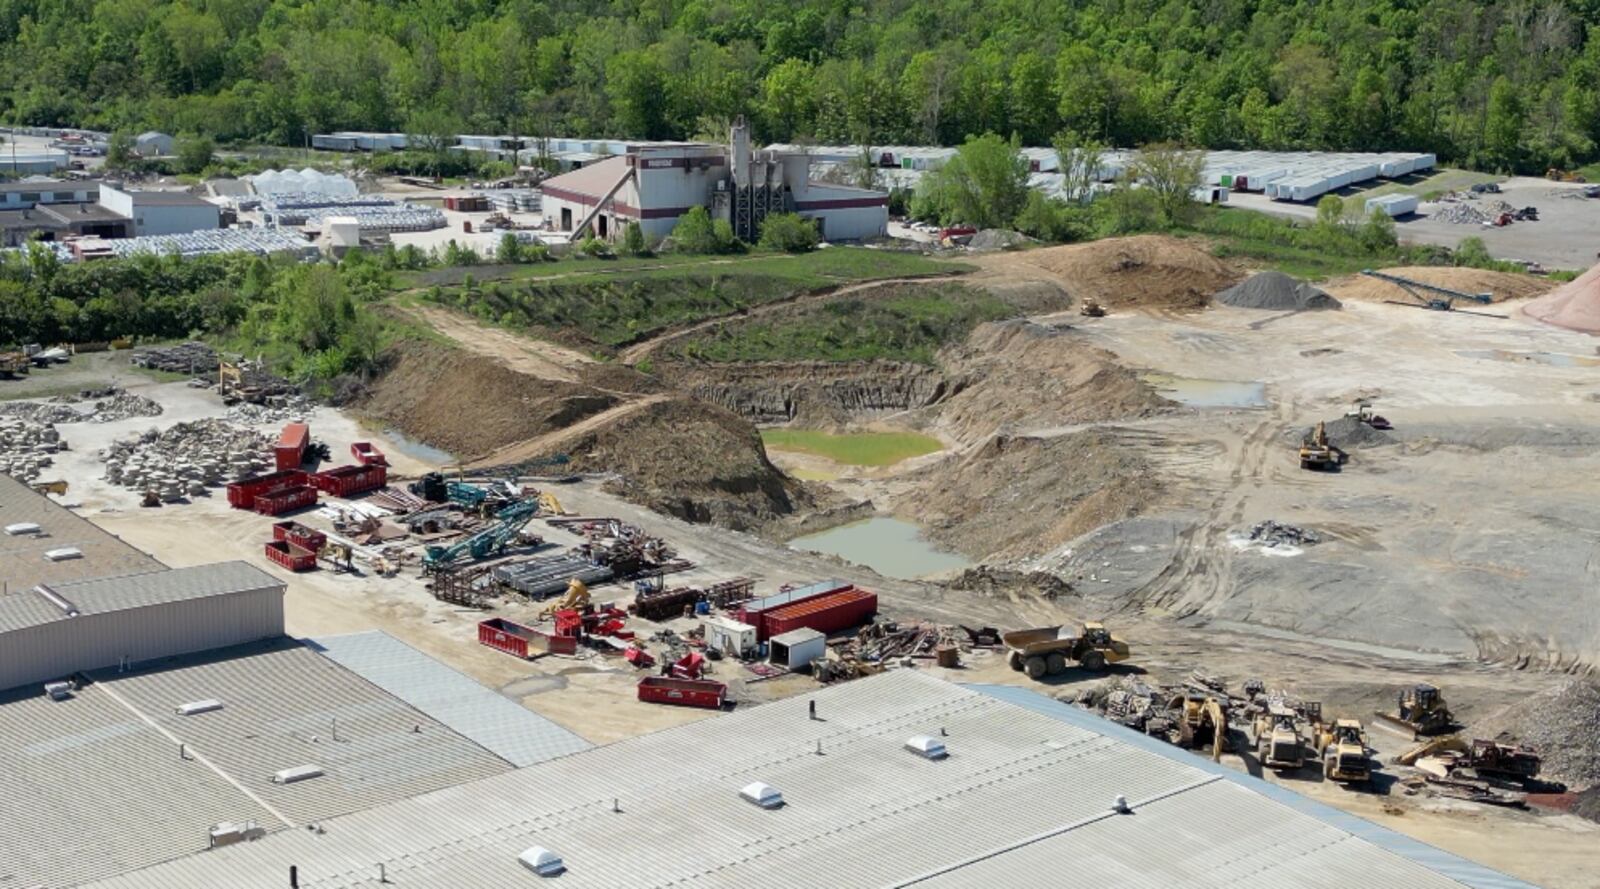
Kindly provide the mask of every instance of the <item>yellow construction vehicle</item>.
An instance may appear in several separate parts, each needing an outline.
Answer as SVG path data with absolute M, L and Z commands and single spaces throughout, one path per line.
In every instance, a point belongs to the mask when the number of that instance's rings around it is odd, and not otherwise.
M 1020 630 L 1002 634 L 1001 642 L 1008 650 L 1008 665 L 1034 679 L 1062 673 L 1070 661 L 1076 661 L 1083 669 L 1099 672 L 1111 664 L 1127 659 L 1132 654 L 1127 643 L 1109 632 L 1101 622 L 1086 622 L 1079 627 L 1061 625 Z
M 0 377 L 10 377 L 28 373 L 31 366 L 28 356 L 22 352 L 5 352 L 0 354 Z
M 1397 698 L 1397 713 L 1375 713 L 1375 724 L 1405 736 L 1416 737 L 1441 734 L 1454 728 L 1454 719 L 1439 689 L 1429 684 L 1419 683 L 1400 692 Z
M 1324 422 L 1319 421 L 1309 436 L 1302 440 L 1299 450 L 1300 468 L 1310 470 L 1324 470 L 1337 465 L 1337 455 L 1327 436 Z
M 1317 726 L 1317 754 L 1322 759 L 1324 778 L 1341 783 L 1365 783 L 1371 780 L 1371 761 L 1368 754 L 1369 746 L 1367 736 L 1360 721 L 1341 717 L 1330 726 Z
M 67 492 L 69 485 L 67 481 L 63 480 L 52 480 L 54 481 L 36 482 L 31 485 L 32 489 L 37 492 L 43 494 L 54 494 L 58 496 L 64 496 Z
M 330 541 L 324 543 L 319 553 L 320 558 L 329 562 L 337 570 L 348 572 L 353 572 L 353 550 L 350 544 Z
M 1210 748 L 1211 760 L 1218 763 L 1227 741 L 1228 725 L 1226 714 L 1218 700 L 1213 697 L 1189 694 L 1175 696 L 1167 702 L 1166 710 L 1176 717 L 1178 724 L 1178 745 L 1191 749 Z
M 1583 183 L 1587 180 L 1580 174 L 1553 167 L 1548 169 L 1546 173 L 1546 178 L 1553 181 L 1564 182 Z
M 258 404 L 264 402 L 264 394 L 260 387 L 245 385 L 242 368 L 237 364 L 219 359 L 218 382 L 218 390 L 225 404 L 231 405 L 242 401 Z
M 1267 712 L 1256 717 L 1253 730 L 1258 759 L 1264 765 L 1272 768 L 1293 770 L 1301 768 L 1305 762 L 1308 746 L 1302 733 L 1298 713 L 1284 702 L 1275 700 L 1269 702 Z
M 1104 317 L 1108 314 L 1106 308 L 1096 300 L 1092 298 L 1086 298 L 1083 302 L 1080 308 L 1080 315 L 1088 317 Z
M 585 583 L 575 577 L 570 579 L 567 591 L 562 597 L 546 605 L 539 613 L 539 619 L 547 619 L 560 610 L 581 609 L 590 603 L 590 593 Z
M 559 500 L 553 493 L 546 491 L 539 494 L 539 504 L 541 512 L 545 515 L 550 516 L 564 516 L 566 513 Z

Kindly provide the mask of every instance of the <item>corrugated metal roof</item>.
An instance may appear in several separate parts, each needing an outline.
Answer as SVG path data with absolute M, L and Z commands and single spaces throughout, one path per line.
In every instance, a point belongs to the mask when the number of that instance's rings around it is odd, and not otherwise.
M 1233 887 L 1238 880 L 1277 855 L 1362 876 L 1350 885 L 1444 887 L 1458 884 L 1262 796 L 1229 790 L 1218 776 L 1185 763 L 906 669 L 817 691 L 817 719 L 809 719 L 806 699 L 790 699 L 620 742 L 505 775 L 325 822 L 323 835 L 295 831 L 169 863 L 95 884 L 110 889 L 191 889 L 277 887 L 292 863 L 306 889 L 365 886 L 375 880 L 380 862 L 396 885 L 444 889 L 528 884 L 516 855 L 533 844 L 555 851 L 566 862 L 565 887 L 899 886 L 938 878 L 946 885 L 1011 885 L 1083 874 L 1083 864 L 1069 857 L 1034 863 L 1024 878 L 989 879 L 1015 855 L 1037 855 L 1036 847 L 1082 830 L 1130 831 L 1096 850 L 1100 871 L 1128 874 L 1135 885 L 1169 886 L 1147 862 L 1211 862 L 1209 870 L 1184 874 L 1184 885 Z M 785 797 L 782 809 L 762 810 L 740 799 L 738 789 L 755 780 L 771 784 Z M 949 758 L 932 762 L 902 748 L 907 737 L 936 734 L 949 747 Z M 1136 811 L 1100 828 L 1119 793 Z M 1201 814 L 1209 803 L 1227 806 L 1221 818 Z M 1303 885 L 1285 868 L 1277 885 Z M 1155 813 L 1163 811 L 1166 823 L 1184 830 L 1161 830 Z M 1192 806 L 1182 798 L 1203 791 Z
M 306 640 L 329 658 L 520 768 L 592 748 L 591 744 L 574 733 L 379 630 Z
M 599 161 L 573 171 L 545 180 L 541 185 L 542 190 L 562 190 L 586 196 L 592 200 L 601 197 L 612 187 L 628 168 L 628 161 L 625 157 L 617 156 Z
M 284 589 L 285 583 L 242 560 L 176 569 L 164 569 L 122 576 L 49 584 L 48 591 L 73 606 L 80 615 L 107 613 L 135 608 L 264 589 Z M 45 593 L 35 588 L 0 597 L 0 633 L 21 629 L 68 618 L 70 613 L 51 601 Z
M 164 567 L 160 562 L 13 478 L 0 473 L 0 527 L 18 523 L 37 523 L 43 534 L 13 536 L 0 534 L 0 587 L 11 593 L 30 588 L 39 583 L 60 583 L 88 578 L 130 574 L 156 570 Z M 76 547 L 83 553 L 81 558 L 54 563 L 44 558 L 44 551 L 64 547 Z

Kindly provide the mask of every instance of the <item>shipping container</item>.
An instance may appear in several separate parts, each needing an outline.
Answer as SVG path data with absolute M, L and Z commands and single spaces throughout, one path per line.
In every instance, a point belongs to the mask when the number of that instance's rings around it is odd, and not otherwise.
M 558 636 L 502 618 L 491 618 L 480 622 L 478 626 L 479 643 L 526 660 L 545 654 L 575 655 L 577 648 L 577 638 L 572 636 Z
M 873 593 L 853 587 L 845 590 L 775 609 L 761 616 L 761 621 L 757 625 L 760 639 L 765 640 L 797 629 L 808 628 L 830 634 L 863 623 L 877 612 L 877 596 Z
M 308 474 L 298 469 L 292 469 L 243 478 L 227 484 L 227 493 L 230 506 L 240 509 L 252 509 L 256 498 L 263 493 L 281 488 L 305 486 L 308 482 Z
M 285 541 L 313 552 L 320 552 L 326 542 L 326 534 L 320 531 L 315 530 L 294 520 L 285 520 L 273 524 L 273 540 L 278 541 Z
M 1381 197 L 1369 199 L 1365 202 L 1365 212 L 1368 216 L 1376 209 L 1380 209 L 1391 217 L 1398 217 L 1415 212 L 1419 205 L 1419 198 L 1414 195 L 1387 195 Z
M 825 595 L 853 588 L 851 584 L 840 580 L 827 580 L 799 587 L 758 599 L 753 599 L 740 605 L 735 614 L 737 620 L 743 623 L 759 626 L 762 614 L 780 607 L 806 601 Z
M 387 467 L 383 465 L 368 465 L 364 466 L 342 466 L 320 472 L 311 476 L 311 482 L 316 488 L 333 496 L 346 497 L 384 487 L 387 482 Z
M 352 456 L 360 465 L 387 465 L 386 457 L 382 452 L 369 442 L 353 442 L 350 447 Z
M 711 709 L 721 709 L 724 704 L 727 688 L 725 684 L 710 680 L 695 680 L 658 676 L 649 676 L 642 679 L 638 686 L 638 699 L 646 702 Z
M 278 515 L 296 509 L 316 504 L 318 497 L 317 489 L 309 485 L 301 485 L 276 489 L 259 494 L 254 498 L 253 511 L 265 515 Z
M 309 427 L 303 423 L 290 423 L 285 426 L 274 449 L 277 469 L 281 471 L 299 468 L 304 461 L 305 451 L 309 442 Z
M 317 555 L 314 551 L 308 550 L 286 540 L 274 540 L 265 543 L 265 554 L 268 559 L 290 571 L 297 572 L 312 570 L 317 567 Z

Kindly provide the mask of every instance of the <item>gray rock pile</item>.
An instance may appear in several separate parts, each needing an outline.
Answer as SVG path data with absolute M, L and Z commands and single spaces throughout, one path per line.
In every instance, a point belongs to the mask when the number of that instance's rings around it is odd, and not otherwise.
M 1265 547 L 1314 545 L 1320 542 L 1320 536 L 1312 530 L 1282 523 L 1272 520 L 1265 520 L 1251 527 L 1248 539 Z
M 0 416 L 17 418 L 38 424 L 55 424 L 80 422 L 88 419 L 84 412 L 68 404 L 21 401 L 0 402 Z
M 52 424 L 35 422 L 17 417 L 0 417 L 0 471 L 24 482 L 32 482 L 38 479 L 43 470 L 53 464 L 53 454 L 66 449 L 66 443 Z
M 215 374 L 218 366 L 218 356 L 214 349 L 202 342 L 190 341 L 173 346 L 159 347 L 145 347 L 136 350 L 129 361 L 136 366 L 176 373 L 193 374 Z
M 159 416 L 163 411 L 162 405 L 146 396 L 119 392 L 108 398 L 94 402 L 92 412 L 87 418 L 90 422 L 99 423 L 114 422 L 131 418 Z
M 1318 288 L 1277 271 L 1269 271 L 1256 274 L 1242 282 L 1217 294 L 1215 298 L 1220 304 L 1242 308 L 1292 311 L 1340 309 L 1341 305 L 1338 300 Z
M 230 406 L 225 417 L 232 422 L 251 425 L 258 424 L 276 424 L 305 418 L 315 407 L 312 401 L 304 396 L 296 394 L 285 396 L 277 396 L 262 405 L 243 402 Z
M 1535 749 L 1543 759 L 1541 777 L 1566 783 L 1570 789 L 1580 791 L 1600 786 L 1600 683 L 1593 679 L 1574 679 L 1555 689 L 1529 697 L 1472 727 L 1472 735 L 1514 741 Z M 1600 800 L 1590 800 L 1596 811 L 1600 816 Z
M 1463 203 L 1448 203 L 1440 206 L 1432 215 L 1432 219 L 1452 224 L 1479 225 L 1487 221 L 1489 217 L 1483 212 L 1477 208 Z
M 106 468 L 104 477 L 108 482 L 136 491 L 156 490 L 168 501 L 182 496 L 203 494 L 208 487 L 260 472 L 272 464 L 272 439 L 268 436 L 215 418 L 176 424 L 163 431 L 152 429 L 138 435 L 117 441 L 101 455 Z
M 1000 229 L 984 229 L 974 234 L 967 246 L 973 250 L 1006 249 L 1021 247 L 1031 239 L 1017 231 Z

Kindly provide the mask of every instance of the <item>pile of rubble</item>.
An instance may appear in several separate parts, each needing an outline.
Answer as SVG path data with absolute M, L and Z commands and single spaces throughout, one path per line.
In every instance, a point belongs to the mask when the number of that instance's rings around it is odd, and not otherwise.
M 218 355 L 214 349 L 202 342 L 191 341 L 165 347 L 145 347 L 135 350 L 130 360 L 134 366 L 176 373 L 190 374 L 205 373 L 214 374 L 218 366 Z
M 250 425 L 269 424 L 280 424 L 285 422 L 302 420 L 315 408 L 315 404 L 304 396 L 296 393 L 271 397 L 264 403 L 241 402 L 230 407 L 226 414 L 226 418 L 237 423 Z
M 152 399 L 111 389 L 108 396 L 87 405 L 73 398 L 59 397 L 47 402 L 14 401 L 0 403 L 0 416 L 17 417 L 37 424 L 61 424 L 82 422 L 105 423 L 137 417 L 151 417 L 160 415 L 163 411 L 161 405 Z
M 1431 215 L 1432 219 L 1453 224 L 1460 224 L 1481 225 L 1489 220 L 1490 216 L 1477 208 L 1463 203 L 1445 203 Z
M 52 424 L 38 423 L 15 417 L 0 417 L 0 471 L 24 482 L 32 482 L 38 479 L 43 469 L 52 465 L 54 453 L 64 450 L 68 447 Z
M 259 473 L 272 464 L 272 439 L 266 435 L 219 420 L 208 419 L 191 422 L 179 423 L 163 431 L 152 429 L 137 436 L 117 441 L 101 455 L 107 469 L 104 478 L 113 484 L 138 491 L 157 491 L 164 499 L 203 494 L 208 486 L 216 486 L 230 480 Z
M 1300 546 L 1313 545 L 1320 542 L 1320 536 L 1312 530 L 1270 520 L 1266 520 L 1253 525 L 1249 532 L 1249 540 L 1262 546 L 1270 548 L 1281 546 Z
M 99 423 L 114 422 L 137 417 L 154 417 L 163 413 L 163 408 L 159 403 L 145 396 L 123 392 L 117 392 L 110 397 L 94 402 L 91 412 L 87 418 L 90 422 Z
M 55 424 L 81 422 L 87 418 L 84 413 L 64 403 L 47 403 L 23 401 L 0 402 L 0 417 L 13 417 L 37 424 Z

